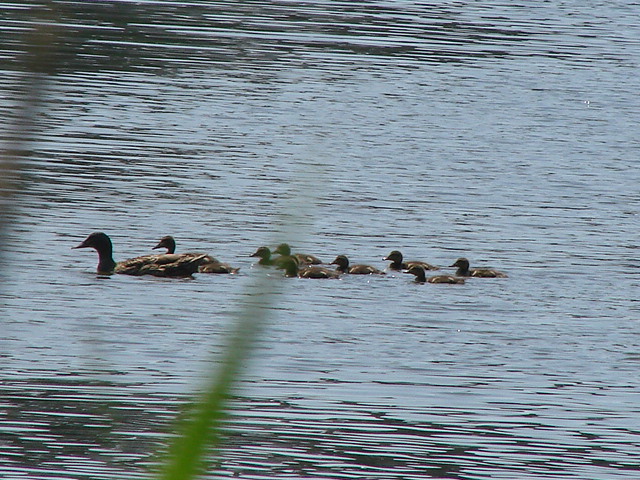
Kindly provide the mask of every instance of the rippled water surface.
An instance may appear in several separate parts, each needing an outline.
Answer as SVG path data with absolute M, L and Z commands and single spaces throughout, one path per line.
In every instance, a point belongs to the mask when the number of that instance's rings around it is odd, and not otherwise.
M 237 314 L 256 300 L 250 292 L 256 278 L 269 276 L 277 290 L 267 326 L 230 409 L 228 435 L 219 468 L 211 468 L 207 477 L 272 478 L 631 479 L 640 467 L 640 287 L 639 228 L 640 23 L 635 2 L 448 2 L 431 6 L 416 2 L 57 2 L 48 17 L 60 25 L 32 145 L 23 172 L 24 184 L 3 247 L 0 355 L 0 476 L 4 479 L 125 479 L 145 477 L 183 404 L 215 365 Z M 252 251 L 282 239 L 329 262 L 339 253 L 384 269 L 383 257 L 393 250 L 446 267 L 461 256 L 508 272 L 508 279 L 473 279 L 460 286 L 414 284 L 410 275 L 350 276 L 330 281 L 281 278 L 280 272 L 253 265 Z M 198 275 L 192 280 L 95 275 L 95 252 L 69 249 L 97 229 L 110 234 L 117 260 L 148 253 L 162 235 L 175 235 L 179 250 L 206 251 L 241 268 L 239 275 Z M 17 118 L 25 36 L 37 19 L 37 3 L 0 3 L 0 122 L 5 143 Z

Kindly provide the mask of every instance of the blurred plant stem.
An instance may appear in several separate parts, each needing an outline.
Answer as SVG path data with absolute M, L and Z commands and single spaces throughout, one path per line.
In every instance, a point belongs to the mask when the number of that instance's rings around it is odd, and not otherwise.
M 205 471 L 207 454 L 220 447 L 222 436 L 222 425 L 227 400 L 231 398 L 236 384 L 240 382 L 242 369 L 246 366 L 254 346 L 271 312 L 276 298 L 291 279 L 285 280 L 279 271 L 270 275 L 257 273 L 252 276 L 257 280 L 249 289 L 239 312 L 227 345 L 218 364 L 216 372 L 210 377 L 207 384 L 201 394 L 195 398 L 176 430 L 164 462 L 160 467 L 159 480 L 192 480 Z M 311 217 L 310 212 L 315 196 L 313 185 L 319 178 L 319 172 L 315 171 L 310 174 L 299 174 L 300 182 L 296 184 L 293 201 L 286 208 L 278 222 L 272 221 L 273 230 L 280 231 L 281 241 L 272 242 L 276 244 L 286 241 L 295 243 L 298 238 L 297 231 L 306 230 L 307 224 Z
M 167 457 L 160 469 L 158 478 L 162 480 L 189 480 L 197 477 L 205 468 L 207 454 L 220 446 L 222 433 L 222 423 L 227 400 L 231 397 L 236 384 L 265 323 L 275 296 L 282 286 L 283 282 L 274 282 L 273 278 L 263 275 L 248 294 L 248 301 L 257 302 L 244 305 L 236 321 L 215 373 L 209 380 L 202 393 L 196 397 L 174 433 L 178 434 L 173 439 L 169 448 Z
M 248 290 L 225 348 L 216 370 L 209 379 L 202 392 L 195 398 L 176 429 L 165 460 L 160 466 L 157 478 L 161 480 L 192 480 L 205 471 L 206 465 L 206 457 L 220 447 L 222 436 L 222 424 L 227 400 L 232 397 L 234 388 L 240 381 L 242 369 L 246 366 L 254 346 L 265 325 L 276 298 L 282 291 L 287 282 L 279 271 L 269 276 L 258 273 L 253 275 L 256 281 Z M 302 185 L 309 180 L 302 180 L 297 187 L 294 204 L 289 205 L 290 211 L 284 213 L 281 218 L 281 224 L 273 223 L 274 229 L 282 231 L 281 241 L 295 242 L 298 238 L 294 231 L 296 225 L 298 230 L 310 217 L 308 211 L 315 196 L 311 195 L 304 196 L 302 192 L 314 191 L 307 185 Z M 313 175 L 299 175 L 304 179 L 318 179 L 318 171 Z
M 36 120 L 45 92 L 48 76 L 56 70 L 56 53 L 60 44 L 59 29 L 54 19 L 56 10 L 50 7 L 34 10 L 33 28 L 25 34 L 22 42 L 24 49 L 19 67 L 22 78 L 20 83 L 15 90 L 16 98 L 12 119 L 8 124 L 5 134 L 6 141 L 0 153 L 0 244 L 4 244 L 4 239 L 8 226 L 16 212 L 16 203 L 20 188 L 20 174 L 25 164 L 37 135 L 37 124 Z M 2 264 L 3 249 L 0 249 L 0 268 Z

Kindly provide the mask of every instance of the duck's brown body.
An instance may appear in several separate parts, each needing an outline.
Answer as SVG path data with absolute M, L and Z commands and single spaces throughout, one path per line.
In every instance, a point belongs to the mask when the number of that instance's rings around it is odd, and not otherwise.
M 465 284 L 465 278 L 449 275 L 438 275 L 426 278 L 425 269 L 419 265 L 413 265 L 405 272 L 413 274 L 416 277 L 415 280 L 416 283 L 424 283 L 426 282 L 434 284 Z
M 235 268 L 226 263 L 220 262 L 218 259 L 207 254 L 189 252 L 178 254 L 177 255 L 188 257 L 189 256 L 196 258 L 202 258 L 198 271 L 200 273 L 213 273 L 220 274 L 237 273 L 240 268 Z M 161 238 L 158 244 L 152 249 L 167 248 L 167 254 L 175 254 L 176 244 L 174 237 L 169 235 Z
M 113 273 L 132 275 L 150 275 L 162 277 L 188 277 L 199 271 L 201 264 L 206 261 L 206 255 L 196 256 L 191 255 L 169 254 L 161 254 L 157 255 L 149 255 L 132 258 L 117 263 Z
M 340 276 L 339 272 L 336 271 L 329 268 L 312 265 L 310 266 L 304 266 L 299 269 L 298 274 L 299 278 L 313 278 L 318 279 L 327 278 L 339 278 Z
M 294 256 L 283 256 L 276 262 L 277 267 L 285 270 L 285 276 L 290 277 L 296 277 L 312 279 L 323 279 L 340 278 L 340 272 L 327 268 L 314 265 L 300 267 L 297 258 Z

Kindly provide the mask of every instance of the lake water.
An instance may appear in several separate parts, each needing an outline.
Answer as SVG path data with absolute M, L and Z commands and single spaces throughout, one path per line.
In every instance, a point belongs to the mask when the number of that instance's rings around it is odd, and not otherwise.
M 639 227 L 640 24 L 636 2 L 468 2 L 303 2 L 57 2 L 62 32 L 24 173 L 24 186 L 3 246 L 0 358 L 0 476 L 4 479 L 143 479 L 183 403 L 201 386 L 226 342 L 226 334 L 248 302 L 255 279 L 268 274 L 279 287 L 267 324 L 230 409 L 229 433 L 219 466 L 205 478 L 522 479 L 631 479 L 640 469 L 640 292 Z M 508 279 L 473 279 L 461 286 L 415 284 L 411 275 L 352 276 L 333 281 L 290 279 L 253 265 L 252 251 L 283 239 L 329 262 L 338 254 L 382 268 L 391 249 L 446 267 L 461 256 L 508 272 Z M 198 275 L 193 281 L 121 276 L 97 279 L 95 251 L 70 250 L 94 230 L 106 231 L 114 241 L 116 260 L 149 253 L 162 235 L 175 235 L 179 250 L 206 251 L 241 268 L 239 275 Z M 0 3 L 0 112 L 4 141 L 13 120 L 21 78 L 21 34 L 33 24 L 28 3 Z

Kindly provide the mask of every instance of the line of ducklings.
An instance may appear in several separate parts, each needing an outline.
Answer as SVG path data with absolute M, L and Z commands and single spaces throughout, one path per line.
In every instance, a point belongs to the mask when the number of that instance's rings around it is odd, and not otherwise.
M 117 262 L 113 258 L 113 246 L 110 237 L 102 232 L 94 232 L 73 249 L 92 248 L 98 253 L 99 259 L 97 270 L 98 275 L 124 274 L 131 275 L 151 275 L 161 277 L 189 277 L 196 273 L 235 274 L 240 270 L 205 253 L 175 253 L 176 247 L 175 239 L 171 236 L 162 237 L 154 249 L 166 248 L 166 253 L 140 256 Z M 283 242 L 273 252 L 266 246 L 261 247 L 249 256 L 259 258 L 257 264 L 265 266 L 272 266 L 284 270 L 284 276 L 291 277 L 322 279 L 337 278 L 344 274 L 369 275 L 384 275 L 386 272 L 370 265 L 360 264 L 351 265 L 346 255 L 338 255 L 330 265 L 336 265 L 335 269 L 320 266 L 324 263 L 315 255 L 292 253 L 289 245 Z M 451 275 L 443 274 L 427 277 L 426 271 L 439 270 L 439 267 L 423 261 L 405 261 L 401 252 L 395 250 L 382 259 L 391 262 L 388 267 L 391 271 L 401 271 L 413 274 L 417 283 L 462 284 L 468 277 L 493 278 L 506 278 L 507 274 L 491 268 L 470 268 L 470 262 L 465 258 L 459 258 L 451 267 L 457 267 L 455 274 Z

